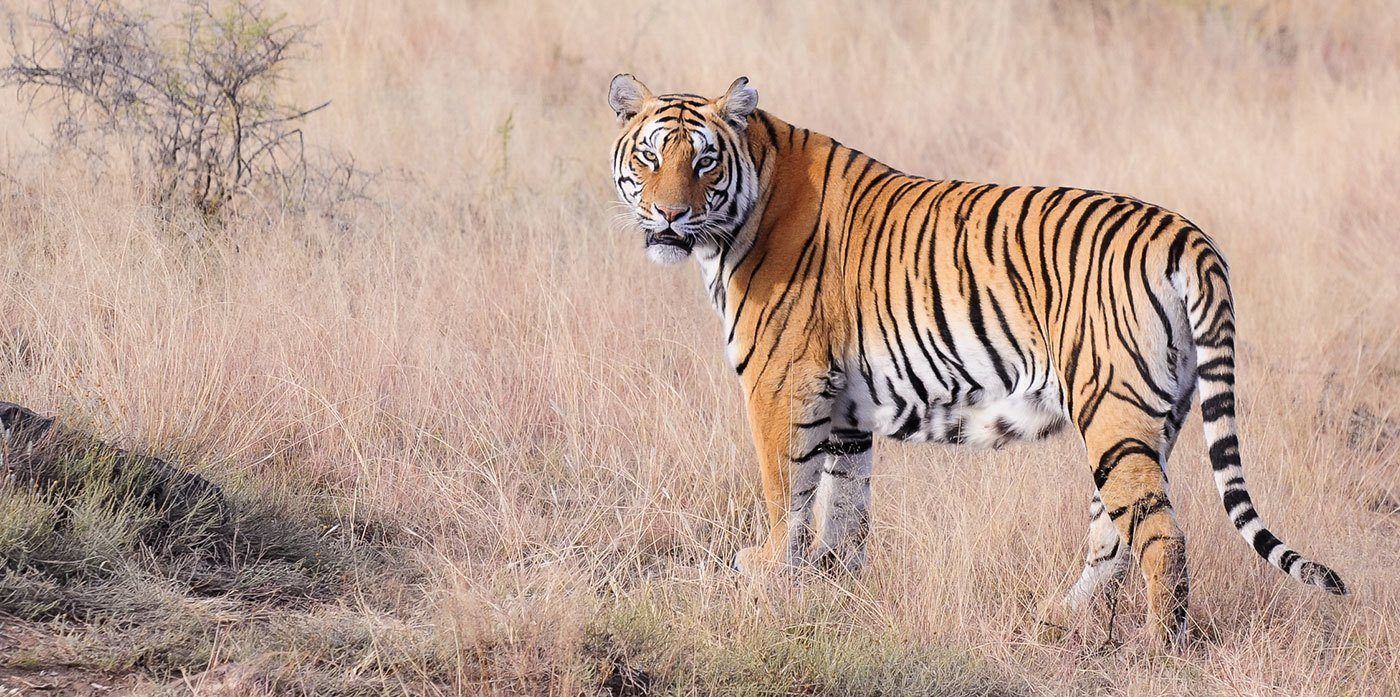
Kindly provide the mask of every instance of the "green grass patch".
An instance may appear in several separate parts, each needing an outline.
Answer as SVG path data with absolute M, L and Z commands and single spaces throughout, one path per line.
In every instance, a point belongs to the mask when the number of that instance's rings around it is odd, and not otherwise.
M 837 595 L 818 592 L 775 608 L 763 608 L 750 599 L 705 602 L 684 596 L 645 591 L 606 609 L 592 630 L 584 651 L 596 667 L 598 683 L 615 694 L 848 695 L 1019 695 L 1013 680 L 998 673 L 971 654 L 919 645 L 892 629 L 882 630 L 852 624 L 851 609 Z

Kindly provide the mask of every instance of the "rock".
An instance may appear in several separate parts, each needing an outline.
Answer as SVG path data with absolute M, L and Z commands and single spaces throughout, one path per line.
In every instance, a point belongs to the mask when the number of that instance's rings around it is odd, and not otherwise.
M 230 510 L 222 491 L 209 481 L 158 458 L 129 452 L 14 403 L 0 401 L 0 472 L 13 485 L 33 488 L 46 496 L 72 499 L 86 487 L 104 485 L 114 505 L 120 503 L 140 505 L 160 514 L 161 526 L 151 533 L 158 537 L 174 530 L 202 530 L 218 538 L 230 522 Z

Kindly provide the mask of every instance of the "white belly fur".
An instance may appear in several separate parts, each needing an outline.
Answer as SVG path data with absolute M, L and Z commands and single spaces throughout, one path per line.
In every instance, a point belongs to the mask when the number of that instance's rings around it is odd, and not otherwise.
M 854 409 L 837 407 L 837 414 L 855 415 L 854 422 L 841 425 L 870 432 L 877 435 L 915 442 L 943 442 L 995 448 L 1017 440 L 1035 440 L 1054 432 L 1067 422 L 1059 401 L 1058 386 L 1052 384 L 1013 392 L 1006 395 L 983 394 L 969 403 L 935 403 L 922 406 L 917 428 L 909 430 L 910 409 L 907 405 L 902 412 L 892 404 L 875 405 L 870 397 L 858 388 L 847 392 L 841 401 L 846 404 L 854 403 Z

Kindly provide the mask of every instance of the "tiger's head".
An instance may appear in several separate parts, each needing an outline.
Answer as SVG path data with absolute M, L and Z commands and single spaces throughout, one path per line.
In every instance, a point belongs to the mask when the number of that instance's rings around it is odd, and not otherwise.
M 731 241 L 752 210 L 757 196 L 757 179 L 747 140 L 747 120 L 757 107 L 757 93 L 743 76 L 734 81 L 724 95 L 712 99 L 690 94 L 668 94 L 657 96 L 631 75 L 621 74 L 612 79 L 608 99 L 623 129 L 613 147 L 612 168 L 617 195 L 645 236 L 645 247 L 650 260 L 666 266 L 684 261 L 697 246 L 721 247 Z

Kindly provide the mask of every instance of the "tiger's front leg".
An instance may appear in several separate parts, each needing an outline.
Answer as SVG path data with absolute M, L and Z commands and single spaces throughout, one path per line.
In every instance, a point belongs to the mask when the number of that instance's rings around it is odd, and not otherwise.
M 872 433 L 838 428 L 828 437 L 822 477 L 816 497 L 817 539 L 812 557 L 816 565 L 824 570 L 857 573 L 864 565 L 866 544 L 869 532 L 872 465 Z
M 780 381 L 748 385 L 748 415 L 758 457 L 765 509 L 769 531 L 765 540 L 758 545 L 740 550 L 734 558 L 734 568 L 746 575 L 757 575 L 781 568 L 795 568 L 807 562 L 814 539 L 814 505 L 829 453 L 830 417 L 833 393 L 829 374 L 823 369 L 793 366 Z

